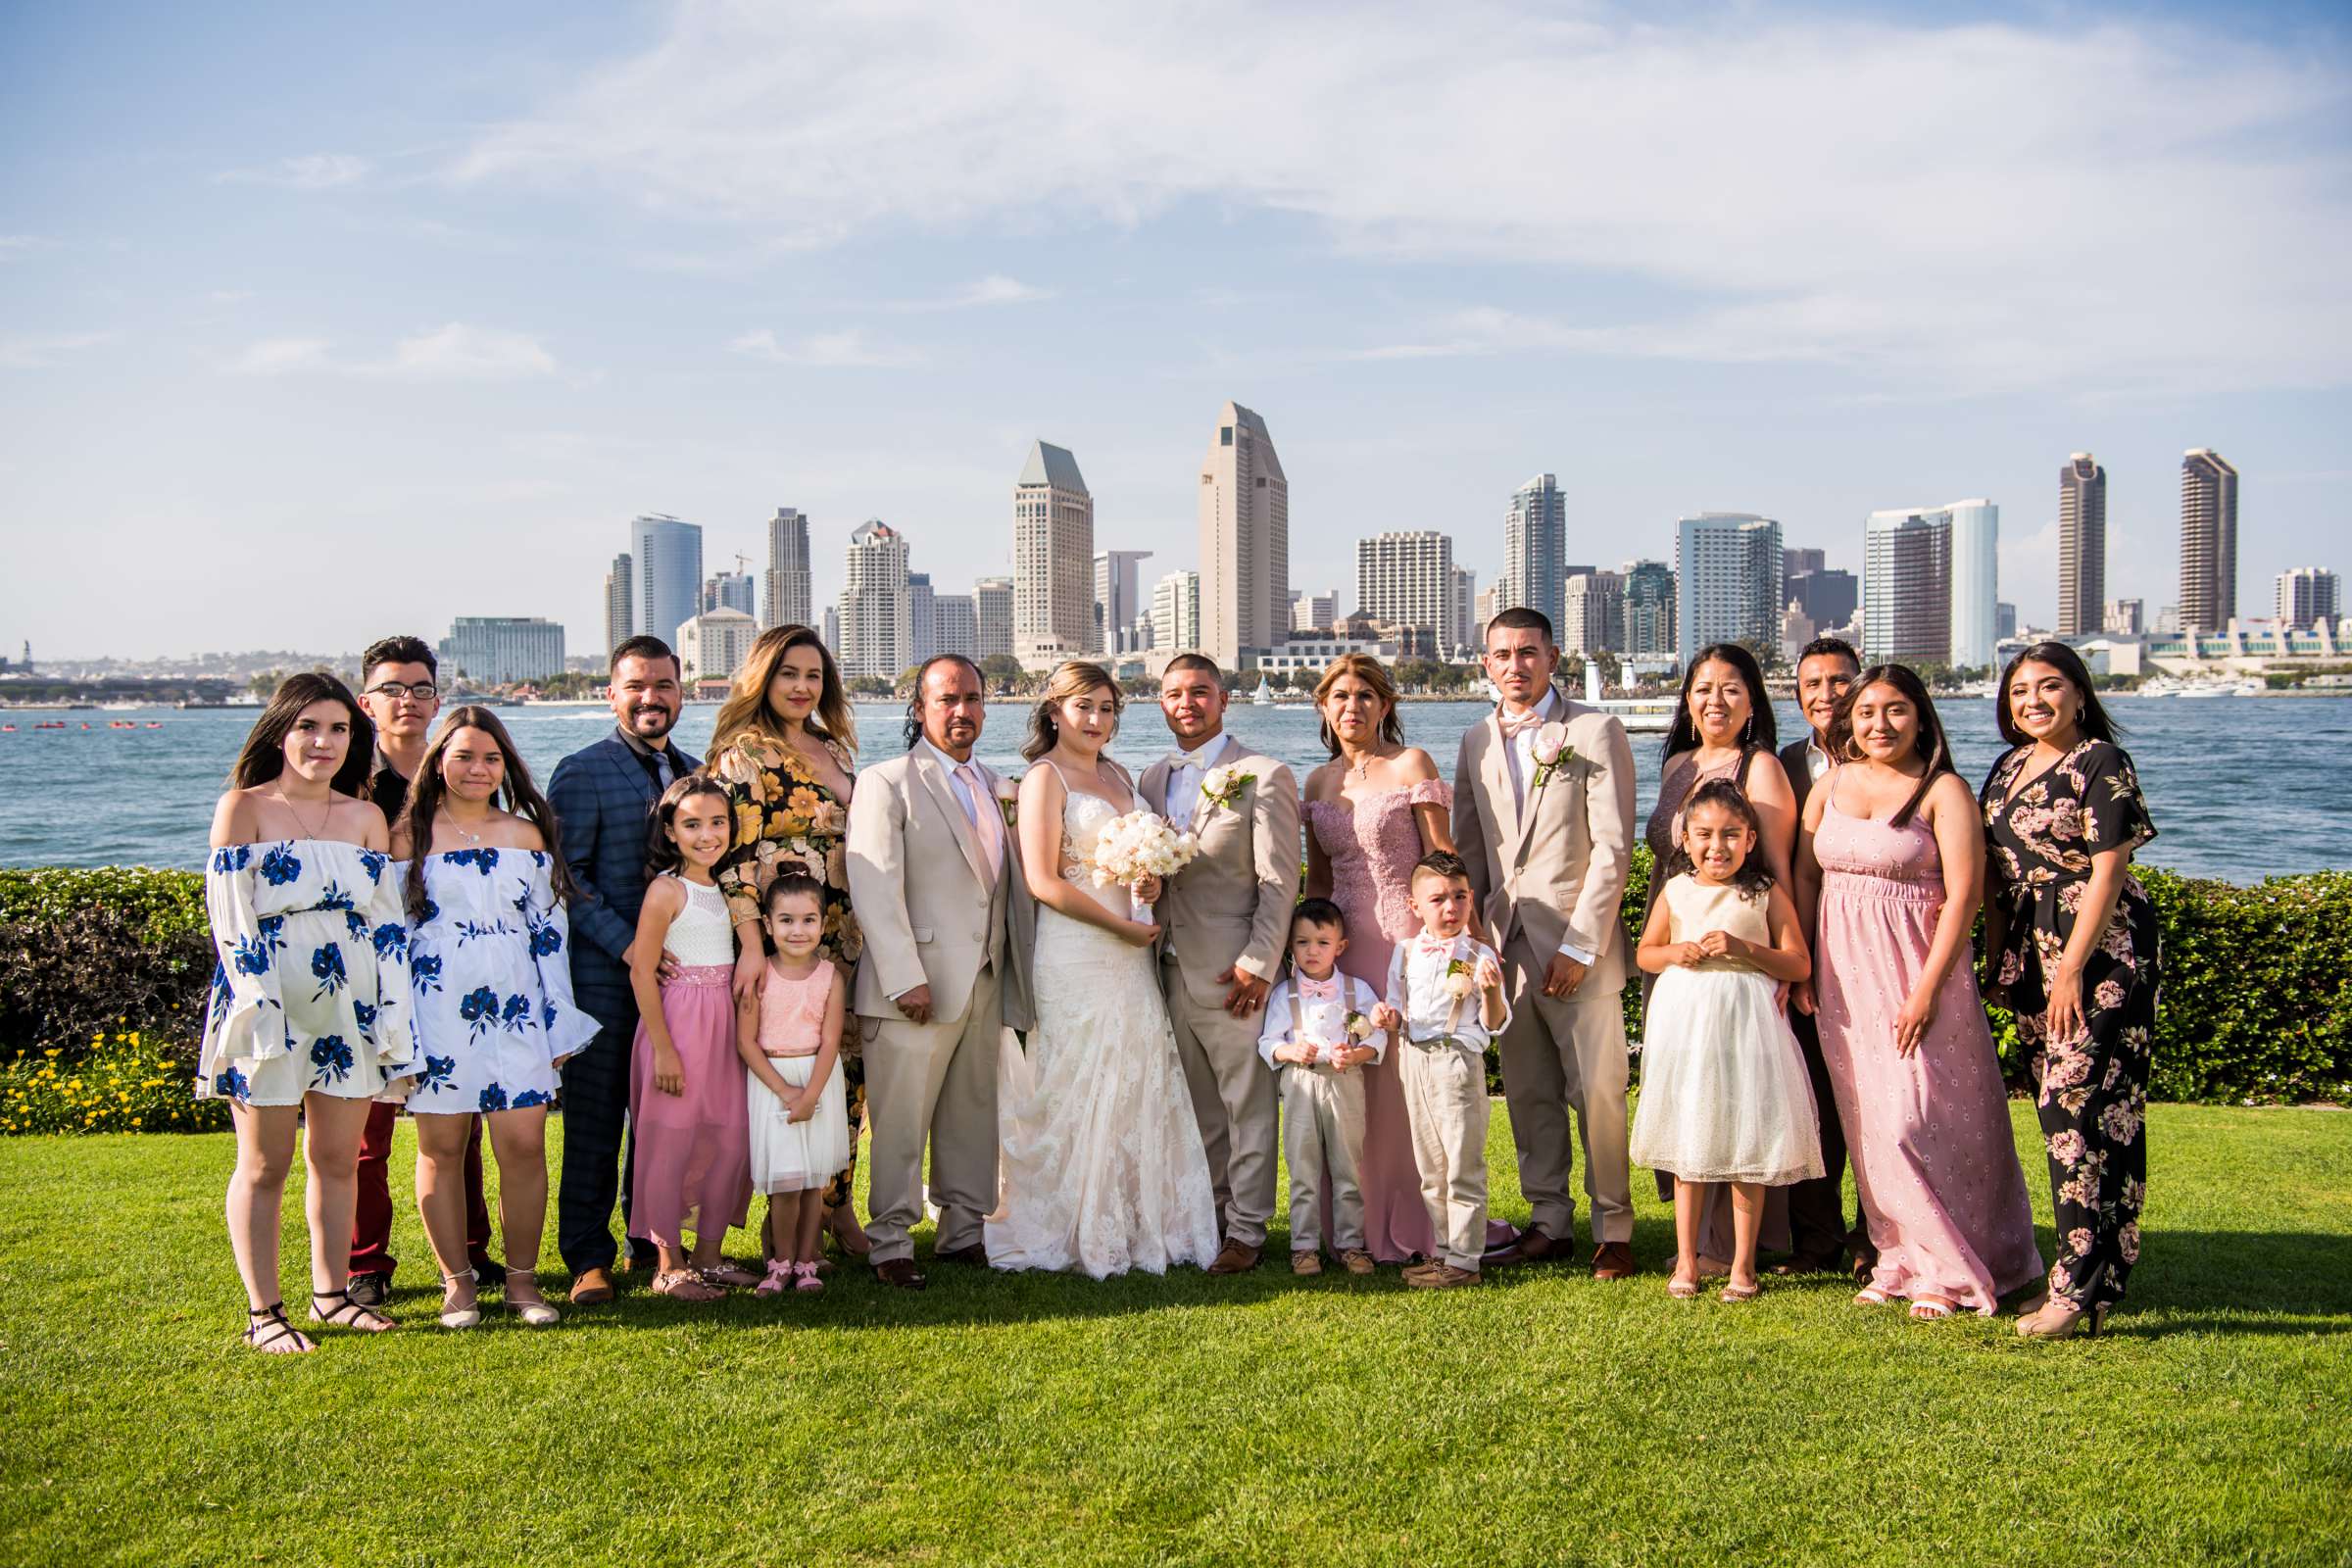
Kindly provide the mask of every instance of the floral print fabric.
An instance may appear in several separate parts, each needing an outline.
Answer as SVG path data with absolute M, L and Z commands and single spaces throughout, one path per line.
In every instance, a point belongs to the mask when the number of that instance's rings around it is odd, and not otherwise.
M 1994 766 L 1981 796 L 1988 836 L 1988 895 L 2007 914 L 2003 950 L 1994 956 L 1996 982 L 2005 987 L 2031 1058 L 2052 1181 L 2059 1256 L 2048 1277 L 2052 1296 L 2082 1310 L 2119 1301 L 2139 1250 L 2139 1217 L 2146 1194 L 2145 1104 L 2159 980 L 2159 937 L 2154 906 L 2135 878 L 2127 873 L 2116 906 L 2082 976 L 2083 1029 L 2070 1038 L 2053 1039 L 2046 1024 L 2047 982 L 2072 938 L 2097 853 L 2137 849 L 2157 836 L 2129 756 L 2109 742 L 2085 740 L 2022 789 L 2015 783 L 2033 748 L 2019 747 Z

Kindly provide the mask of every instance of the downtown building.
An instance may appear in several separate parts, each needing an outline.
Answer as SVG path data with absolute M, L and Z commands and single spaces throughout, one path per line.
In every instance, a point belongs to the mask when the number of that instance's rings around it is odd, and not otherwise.
M 1677 627 L 1678 590 L 1675 570 L 1664 562 L 1637 560 L 1625 564 L 1622 574 L 1622 629 L 1616 651 L 1630 658 L 1655 659 L 1676 657 L 1678 647 Z
M 608 656 L 635 633 L 632 557 L 625 552 L 614 557 L 605 579 L 604 590 L 606 645 Z
M 1245 653 L 1277 647 L 1287 639 L 1290 609 L 1288 565 L 1289 518 L 1287 479 L 1266 426 L 1256 413 L 1230 401 L 1222 409 L 1199 473 L 1200 627 L 1197 641 L 1182 646 L 1203 652 L 1226 670 L 1241 670 Z
M 1557 645 L 1562 651 L 1585 655 L 1623 651 L 1626 575 L 1620 572 L 1596 569 L 1572 575 L 1565 580 Z
M 2341 614 L 2341 584 L 2337 572 L 2314 566 L 2303 566 L 2280 572 L 2276 579 L 2276 619 L 2283 630 L 2311 630 L 2321 621 L 2336 624 Z
M 1554 473 L 1545 472 L 1536 475 L 1512 494 L 1505 516 L 1502 570 L 1496 581 L 1495 612 L 1523 607 L 1541 612 L 1557 633 L 1564 622 L 1564 584 L 1569 573 L 1565 558 L 1565 500 Z M 1463 617 L 1465 636 L 1472 617 Z
M 893 681 L 913 662 L 907 543 L 904 535 L 879 519 L 869 519 L 853 532 L 847 551 L 844 587 L 839 602 L 839 643 L 836 652 L 845 678 L 871 678 Z
M 1435 530 L 1392 531 L 1357 541 L 1356 617 L 1379 626 L 1422 630 L 1434 637 L 1436 647 L 1449 651 L 1457 641 L 1456 624 L 1458 588 L 1450 536 Z
M 1152 645 L 1155 653 L 1202 652 L 1201 604 L 1201 573 L 1181 570 L 1161 576 L 1153 585 L 1151 606 Z
M 728 682 L 748 658 L 760 629 L 755 616 L 742 609 L 721 605 L 705 611 L 678 626 L 673 645 L 679 661 L 684 684 L 691 693 L 701 684 Z
M 706 612 L 722 608 L 738 611 L 748 615 L 756 615 L 757 583 L 748 572 L 728 573 L 720 572 L 706 579 L 701 597 L 700 610 Z
M 1094 556 L 1094 596 L 1093 616 L 1096 638 L 1091 652 L 1100 657 L 1114 661 L 1120 653 L 1139 651 L 1149 622 L 1148 607 L 1141 602 L 1140 564 L 1154 554 L 1151 551 L 1113 550 Z
M 653 635 L 673 646 L 678 627 L 700 612 L 703 581 L 703 530 L 666 514 L 643 514 L 631 523 L 633 569 L 634 632 Z
M 1988 668 L 1996 664 L 1998 508 L 1987 500 L 1976 499 L 1930 509 L 1894 509 L 1871 513 L 1866 520 L 1862 653 L 1867 662 L 1941 662 L 1960 668 Z
M 2107 490 L 2105 470 L 2088 452 L 2073 453 L 2061 472 L 2059 507 L 2059 575 L 2058 635 L 2063 638 L 2091 636 L 2103 628 L 2106 579 L 2106 533 Z
M 933 598 L 933 653 L 957 656 L 977 663 L 980 660 L 976 598 L 970 594 L 942 594 Z
M 813 601 L 809 528 L 808 517 L 797 509 L 778 507 L 767 527 L 768 550 L 764 583 L 764 627 L 812 624 Z
M 2224 632 L 2236 615 L 2238 471 L 2215 451 L 2191 448 L 2184 456 L 2181 467 L 2181 521 L 2180 617 L 2183 632 Z
M 977 625 L 978 659 L 1012 658 L 1014 651 L 1014 579 L 1009 576 L 999 575 L 979 578 L 975 582 L 973 596 Z
M 1783 599 L 1782 530 L 1779 521 L 1749 514 L 1704 512 L 1680 518 L 1677 529 L 1675 653 L 1686 668 L 1698 650 L 1716 643 L 1740 643 L 1767 660 L 1778 646 Z
M 564 640 L 563 624 L 541 617 L 455 617 L 450 633 L 436 644 L 437 665 L 446 677 L 480 686 L 497 686 L 543 679 L 564 672 Z
M 1094 503 L 1072 455 L 1063 448 L 1036 441 L 1014 490 L 1014 563 L 1013 654 L 1026 670 L 1049 670 L 1065 660 L 1086 658 L 1094 649 Z

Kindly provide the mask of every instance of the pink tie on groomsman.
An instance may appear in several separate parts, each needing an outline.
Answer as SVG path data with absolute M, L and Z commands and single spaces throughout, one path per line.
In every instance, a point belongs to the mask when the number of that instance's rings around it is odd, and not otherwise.
M 976 764 L 968 760 L 956 765 L 955 774 L 964 785 L 964 805 L 976 833 L 982 844 L 992 877 L 1001 873 L 1004 854 L 1003 823 L 998 811 L 994 795 L 985 782 Z

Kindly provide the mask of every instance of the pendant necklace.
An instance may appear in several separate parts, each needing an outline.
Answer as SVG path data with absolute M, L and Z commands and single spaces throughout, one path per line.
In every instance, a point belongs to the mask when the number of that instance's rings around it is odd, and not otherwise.
M 334 803 L 330 792 L 326 805 L 326 814 L 319 829 L 314 832 L 288 798 L 281 784 L 275 792 L 278 799 L 304 831 L 306 838 L 321 841 L 326 824 L 330 823 Z

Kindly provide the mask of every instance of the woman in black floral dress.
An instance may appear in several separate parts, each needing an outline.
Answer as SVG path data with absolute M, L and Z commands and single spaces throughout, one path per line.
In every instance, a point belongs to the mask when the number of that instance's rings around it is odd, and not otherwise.
M 1981 795 L 1989 841 L 1985 937 L 1988 999 L 2011 1006 L 2029 1049 L 2051 1173 L 2058 1247 L 2045 1304 L 2018 1322 L 2021 1336 L 2060 1339 L 2082 1326 L 2095 1334 L 2137 1259 L 2146 1169 L 2144 1115 L 2160 971 L 2156 910 L 2129 868 L 2133 851 L 2156 836 L 2129 756 L 2118 747 L 2078 654 L 2061 643 L 2034 644 L 2011 662 L 2000 682 L 1998 726 L 2014 748 L 1993 766 Z

